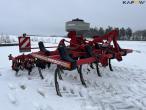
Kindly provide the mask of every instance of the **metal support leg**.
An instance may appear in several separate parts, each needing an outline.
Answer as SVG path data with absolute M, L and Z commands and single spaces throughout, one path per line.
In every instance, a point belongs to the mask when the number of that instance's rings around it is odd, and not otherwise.
M 58 96 L 62 96 L 60 92 L 59 85 L 57 79 L 58 74 L 59 70 L 59 67 L 57 67 L 55 71 L 55 75 L 54 78 L 55 84 L 56 92 Z
M 101 76 L 101 74 L 99 68 L 99 64 L 100 63 L 96 62 L 96 66 L 97 74 L 100 78 Z
M 17 72 L 16 70 L 15 76 L 18 76 L 19 69 Z
M 29 77 L 31 72 L 29 69 L 28 72 Z
M 109 59 L 109 67 L 110 71 L 114 71 L 113 70 L 111 63 L 111 59 Z
M 91 63 L 90 66 L 93 70 L 94 68 L 93 63 Z
M 82 85 L 84 85 L 86 88 L 87 86 L 83 77 L 82 70 L 82 66 L 79 66 L 77 69 L 77 70 L 79 74 Z
M 58 75 L 60 80 L 64 80 L 63 79 L 61 75 L 61 68 L 59 68 Z
M 43 74 L 42 76 L 41 68 L 38 67 L 39 74 L 42 80 L 43 78 L 44 80 Z

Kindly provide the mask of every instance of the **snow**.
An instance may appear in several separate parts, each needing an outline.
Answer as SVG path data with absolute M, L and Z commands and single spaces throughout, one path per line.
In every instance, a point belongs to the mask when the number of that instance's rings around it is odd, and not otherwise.
M 134 52 L 124 57 L 122 62 L 119 62 L 113 59 L 112 63 L 114 71 L 112 73 L 108 67 L 104 68 L 100 66 L 100 71 L 103 77 L 98 77 L 95 69 L 89 68 L 89 65 L 84 65 L 83 68 L 84 77 L 86 81 L 87 87 L 82 86 L 80 81 L 79 76 L 76 70 L 72 71 L 64 71 L 64 74 L 62 74 L 63 80 L 59 81 L 61 92 L 64 97 L 57 97 L 54 85 L 54 73 L 56 66 L 52 65 L 50 69 L 43 70 L 42 72 L 45 78 L 43 81 L 40 77 L 39 78 L 38 69 L 34 69 L 29 77 L 27 71 L 23 71 L 19 72 L 19 76 L 15 76 L 15 72 L 11 70 L 11 61 L 8 60 L 8 55 L 11 54 L 15 56 L 20 54 L 17 46 L 9 47 L 0 47 L 1 56 L 0 59 L 0 102 L 0 110 L 146 110 L 146 42 L 132 41 L 120 41 L 119 43 L 122 47 L 126 48 L 130 48 L 134 50 Z M 45 43 L 46 46 L 54 45 L 62 38 L 58 38 L 55 42 Z M 37 42 L 32 45 L 36 46 Z M 87 70 L 88 67 L 90 71 Z
M 124 59 L 123 61 L 119 63 L 120 62 L 115 63 L 118 65 L 121 65 L 127 67 L 127 66 L 133 68 L 137 68 L 146 69 L 146 64 L 145 60 L 146 62 L 146 56 L 145 58 L 146 54 L 146 42 L 144 41 L 122 41 L 118 43 L 122 46 L 120 47 L 126 48 L 130 48 L 134 50 L 133 54 L 130 54 L 123 58 Z

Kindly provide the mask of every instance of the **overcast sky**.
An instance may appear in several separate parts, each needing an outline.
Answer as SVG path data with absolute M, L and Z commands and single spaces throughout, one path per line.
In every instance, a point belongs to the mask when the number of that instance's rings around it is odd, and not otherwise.
M 91 23 L 91 27 L 100 26 L 105 27 L 109 25 L 111 26 L 122 27 L 130 27 L 135 30 L 144 29 L 146 29 L 146 3 L 142 5 L 126 5 L 122 4 L 122 0 L 0 0 L 0 33 L 15 34 L 20 34 L 25 32 L 31 34 L 38 34 L 49 35 L 53 34 L 62 35 L 66 34 L 65 29 L 65 22 L 71 20 L 75 18 L 79 18 L 83 19 L 87 22 Z

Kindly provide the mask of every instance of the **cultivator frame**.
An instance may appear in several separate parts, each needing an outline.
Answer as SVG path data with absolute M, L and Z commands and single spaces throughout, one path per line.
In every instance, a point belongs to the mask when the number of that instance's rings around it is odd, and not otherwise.
M 39 73 L 41 78 L 44 79 L 43 75 L 42 74 L 41 69 L 44 69 L 47 64 L 49 68 L 51 64 L 52 63 L 57 65 L 54 75 L 55 86 L 57 94 L 57 95 L 62 96 L 59 88 L 58 77 L 62 80 L 61 72 L 64 70 L 68 70 L 71 71 L 77 69 L 77 70 L 79 74 L 82 85 L 87 86 L 83 77 L 82 69 L 82 65 L 85 64 L 90 64 L 90 67 L 94 69 L 93 64 L 95 64 L 96 65 L 97 75 L 101 77 L 101 74 L 99 70 L 99 63 L 103 66 L 109 66 L 110 71 L 113 71 L 111 63 L 111 59 L 117 59 L 118 61 L 122 61 L 122 56 L 124 56 L 133 51 L 130 49 L 122 49 L 117 42 L 118 32 L 117 30 L 114 30 L 103 36 L 99 37 L 100 36 L 94 36 L 92 40 L 83 39 L 83 36 L 77 36 L 75 31 L 73 31 L 69 32 L 68 36 L 70 39 L 70 41 L 63 39 L 59 42 L 58 46 L 55 46 L 57 49 L 54 51 L 48 51 L 44 45 L 43 42 L 39 42 L 39 47 L 40 51 L 31 53 L 26 55 L 23 54 L 16 57 L 14 57 L 11 55 L 9 56 L 9 60 L 12 60 L 12 69 L 16 71 L 16 76 L 21 68 L 22 70 L 27 68 L 29 76 L 31 72 L 33 67 L 38 67 Z M 67 47 L 66 44 L 65 46 L 66 42 L 70 43 Z M 30 47 L 29 49 L 35 49 Z M 53 49 L 55 47 L 53 46 L 52 46 Z M 26 49 L 28 48 L 23 48 Z

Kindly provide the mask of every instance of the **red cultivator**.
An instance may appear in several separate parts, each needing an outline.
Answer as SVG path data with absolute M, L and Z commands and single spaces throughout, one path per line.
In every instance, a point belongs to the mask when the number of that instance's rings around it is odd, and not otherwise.
M 44 69 L 48 64 L 48 68 L 52 64 L 50 63 L 58 65 L 55 71 L 55 84 L 57 95 L 61 96 L 60 90 L 59 89 L 59 85 L 57 80 L 58 78 L 62 80 L 62 78 L 61 74 L 63 70 L 69 70 L 71 71 L 77 69 L 78 72 L 80 77 L 81 82 L 86 88 L 86 84 L 83 77 L 82 70 L 82 65 L 85 64 L 89 64 L 91 68 L 95 68 L 93 66 L 94 63 L 96 65 L 97 75 L 101 76 L 98 65 L 100 64 L 105 67 L 105 66 L 109 66 L 110 70 L 113 71 L 111 63 L 111 59 L 117 59 L 118 61 L 122 61 L 122 56 L 124 56 L 133 51 L 130 49 L 121 49 L 117 42 L 118 31 L 114 30 L 105 35 L 100 37 L 96 36 L 91 40 L 89 40 L 83 39 L 83 36 L 77 36 L 75 31 L 70 31 L 68 35 L 69 39 L 70 37 L 70 41 L 63 39 L 62 39 L 56 48 L 58 48 L 54 51 L 48 51 L 44 46 L 43 42 L 39 42 L 39 47 L 40 51 L 38 52 L 34 52 L 27 55 L 20 55 L 16 57 L 12 57 L 12 55 L 9 56 L 9 59 L 12 60 L 12 69 L 16 71 L 16 76 L 20 69 L 24 69 L 28 70 L 28 72 L 29 76 L 31 72 L 33 67 L 38 67 L 39 72 L 40 76 L 42 79 L 44 78 L 41 72 L 41 69 Z M 31 49 L 31 47 L 26 48 L 23 47 L 24 50 Z M 67 47 L 64 42 L 68 42 L 69 44 Z

